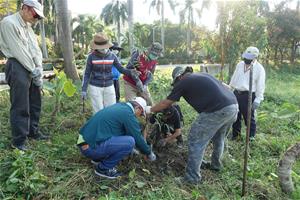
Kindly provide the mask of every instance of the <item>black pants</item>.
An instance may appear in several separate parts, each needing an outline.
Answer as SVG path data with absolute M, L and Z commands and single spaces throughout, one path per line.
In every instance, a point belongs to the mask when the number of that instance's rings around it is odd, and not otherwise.
M 41 109 L 41 93 L 40 88 L 34 85 L 31 77 L 29 72 L 14 58 L 10 58 L 7 62 L 5 71 L 6 79 L 10 88 L 10 100 L 11 104 L 10 115 L 10 119 L 12 135 L 12 143 L 15 145 L 20 145 L 25 144 L 26 138 L 29 134 L 32 136 L 37 133 Z
M 241 125 L 242 117 L 243 117 L 245 125 L 247 126 L 247 122 L 248 104 L 248 92 L 239 92 L 235 90 L 234 93 L 237 99 L 239 107 L 239 111 L 236 122 L 234 123 L 232 127 L 233 129 L 233 137 L 237 137 L 240 134 L 241 130 Z M 256 132 L 256 123 L 254 115 L 254 111 L 252 109 L 251 114 L 250 133 L 250 137 L 254 137 Z M 252 104 L 255 98 L 255 93 L 252 93 Z
M 120 100 L 120 89 L 119 80 L 113 80 L 115 90 L 116 98 L 116 102 L 119 102 Z

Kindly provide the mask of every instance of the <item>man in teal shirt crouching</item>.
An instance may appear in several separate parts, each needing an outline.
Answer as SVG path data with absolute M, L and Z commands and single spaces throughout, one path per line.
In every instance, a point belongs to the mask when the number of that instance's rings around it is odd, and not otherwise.
M 134 100 L 126 103 L 118 103 L 103 109 L 98 112 L 81 128 L 77 144 L 82 154 L 97 163 L 95 169 L 95 174 L 99 176 L 111 179 L 117 178 L 122 175 L 114 168 L 121 160 L 132 152 L 135 145 L 143 154 L 147 155 L 148 160 L 152 161 L 156 160 L 156 155 L 151 150 L 150 146 L 147 144 L 142 135 L 139 122 L 137 118 L 143 115 L 145 116 L 146 101 L 140 97 L 136 97 Z

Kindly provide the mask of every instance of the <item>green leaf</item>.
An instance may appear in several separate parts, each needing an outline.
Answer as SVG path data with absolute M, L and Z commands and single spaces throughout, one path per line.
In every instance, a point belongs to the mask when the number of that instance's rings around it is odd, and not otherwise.
M 100 188 L 101 190 L 105 190 L 109 189 L 109 187 L 105 185 L 101 185 Z
M 150 175 L 151 174 L 149 170 L 148 169 L 144 169 L 143 167 L 142 171 L 143 171 Z
M 135 169 L 134 169 L 130 171 L 129 176 L 130 179 L 133 179 L 136 175 Z
M 67 80 L 64 85 L 64 92 L 68 97 L 72 97 L 75 93 L 76 91 L 76 87 L 73 85 L 71 80 Z
M 146 184 L 146 183 L 139 181 L 135 181 L 136 186 L 139 188 L 141 188 L 145 186 Z

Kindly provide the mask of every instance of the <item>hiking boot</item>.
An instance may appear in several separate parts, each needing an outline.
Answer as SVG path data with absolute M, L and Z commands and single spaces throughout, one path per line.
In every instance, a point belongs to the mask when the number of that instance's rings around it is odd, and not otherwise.
M 202 180 L 198 181 L 193 181 L 189 180 L 185 177 L 175 177 L 175 183 L 179 186 L 185 186 L 183 185 L 188 186 L 194 186 L 200 184 L 202 184 Z
M 45 135 L 40 132 L 33 134 L 32 133 L 28 135 L 29 140 L 30 139 L 37 140 L 48 140 L 49 138 L 49 136 L 47 135 Z
M 98 176 L 110 179 L 115 179 L 122 176 L 122 174 L 118 172 L 115 168 L 109 169 L 101 169 L 97 166 L 96 168 L 95 166 L 95 174 Z
M 18 149 L 22 151 L 27 151 L 28 150 L 28 146 L 27 148 L 25 144 L 19 145 L 17 145 L 11 144 L 11 148 L 16 149 Z
M 218 168 L 211 165 L 211 162 L 203 160 L 201 165 L 201 169 L 207 169 L 218 172 L 222 169 L 220 168 Z

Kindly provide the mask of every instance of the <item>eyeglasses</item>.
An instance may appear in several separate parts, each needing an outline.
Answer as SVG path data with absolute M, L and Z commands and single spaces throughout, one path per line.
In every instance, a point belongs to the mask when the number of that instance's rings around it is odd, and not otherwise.
M 34 18 L 39 20 L 43 18 L 37 14 L 33 7 L 30 7 L 30 10 L 33 16 L 33 18 Z

